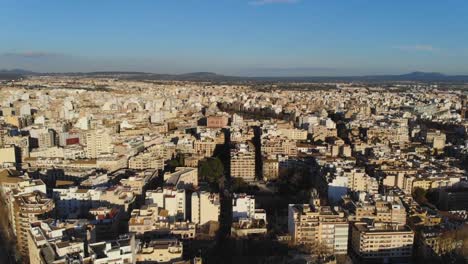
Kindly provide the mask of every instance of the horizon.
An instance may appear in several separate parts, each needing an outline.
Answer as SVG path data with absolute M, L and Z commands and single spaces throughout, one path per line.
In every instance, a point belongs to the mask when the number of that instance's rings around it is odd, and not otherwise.
M 179 76 L 195 74 L 210 74 L 219 76 L 239 78 L 292 78 L 290 79 L 299 78 L 337 78 L 368 77 L 391 76 L 396 76 L 394 77 L 409 75 L 439 75 L 445 77 L 454 77 L 461 76 L 463 77 L 468 76 L 468 74 L 448 74 L 440 72 L 434 72 L 416 71 L 388 74 L 383 73 L 381 74 L 357 75 L 299 75 L 287 76 L 277 75 L 261 76 L 257 75 L 257 76 L 252 75 L 248 76 L 236 75 L 226 75 L 211 71 L 174 73 L 149 72 L 139 71 L 121 71 L 117 70 L 113 71 L 104 70 L 92 71 L 83 71 L 69 72 L 65 71 L 61 72 L 45 72 L 31 71 L 27 69 L 22 69 L 18 68 L 10 69 L 0 68 L 0 73 L 20 73 L 24 72 L 24 75 L 33 74 L 43 75 L 52 74 L 64 75 L 71 74 L 80 74 L 103 73 L 128 74 L 137 74 L 160 75 Z
M 268 77 L 399 75 L 416 71 L 443 73 L 449 75 L 468 75 L 468 49 L 462 44 L 468 42 L 467 30 L 468 20 L 463 11 L 468 8 L 468 3 L 461 1 L 407 1 L 399 0 L 388 3 L 351 0 L 346 2 L 338 1 L 287 0 L 189 1 L 177 3 L 170 1 L 140 1 L 136 4 L 124 1 L 84 1 L 74 2 L 50 1 L 43 3 L 28 0 L 19 2 L 10 0 L 3 4 L 7 16 L 0 17 L 3 28 L 0 32 L 6 41 L 0 42 L 0 68 L 11 69 L 17 68 L 37 72 L 57 72 L 133 71 L 166 74 L 181 74 L 195 72 L 214 72 L 226 76 Z

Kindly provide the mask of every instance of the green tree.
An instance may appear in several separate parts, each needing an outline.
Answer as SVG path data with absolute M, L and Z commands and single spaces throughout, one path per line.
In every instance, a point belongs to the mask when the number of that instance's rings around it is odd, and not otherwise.
M 199 162 L 199 177 L 205 181 L 211 184 L 218 184 L 221 179 L 222 179 L 224 172 L 224 167 L 220 159 L 218 158 L 209 158 Z

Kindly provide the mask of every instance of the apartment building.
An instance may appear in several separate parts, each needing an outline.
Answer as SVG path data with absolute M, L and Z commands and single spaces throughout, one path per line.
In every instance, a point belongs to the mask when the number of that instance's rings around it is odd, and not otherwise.
M 17 240 L 17 247 L 19 252 L 23 259 L 27 260 L 29 259 L 28 242 L 28 232 L 29 232 L 31 223 L 41 219 L 47 218 L 52 215 L 54 208 L 54 203 L 52 199 L 47 198 L 45 194 L 37 191 L 35 192 L 16 195 L 13 202 L 13 212 L 11 212 L 14 217 L 14 220 L 11 226 L 14 228 Z
M 220 201 L 219 194 L 215 193 L 211 193 L 203 191 L 199 192 L 193 192 L 191 199 L 191 221 L 196 224 L 200 225 L 204 225 L 212 221 L 218 222 L 220 213 Z
M 262 144 L 261 148 L 262 152 L 262 155 L 268 156 L 273 155 L 295 156 L 297 156 L 297 154 L 298 150 L 296 141 L 280 137 L 272 137 L 268 137 L 262 138 Z
M 273 180 L 278 178 L 279 176 L 279 162 L 277 158 L 273 158 L 263 157 L 262 164 L 262 171 L 263 179 L 268 180 Z
M 156 155 L 152 152 L 144 152 L 140 153 L 135 156 L 130 157 L 128 163 L 128 167 L 131 169 L 141 170 L 150 169 L 162 170 L 164 167 L 165 159 Z
M 352 227 L 352 249 L 358 260 L 363 263 L 373 263 L 377 262 L 382 263 L 408 263 L 412 255 L 414 236 L 414 232 L 406 225 L 390 223 L 370 222 L 355 222 Z
M 84 263 L 91 263 L 91 256 L 85 256 L 85 243 L 86 229 L 81 226 L 70 223 L 49 220 L 32 223 L 28 233 L 28 238 L 29 260 L 31 264 L 67 263 L 74 263 L 74 261 L 80 260 Z
M 253 144 L 249 143 L 248 144 L 240 143 L 241 144 L 236 144 L 235 148 L 231 149 L 230 156 L 230 169 L 231 177 L 237 178 L 241 178 L 246 181 L 254 181 L 256 176 L 255 169 L 255 152 Z
M 184 189 L 177 189 L 174 187 L 166 187 L 162 188 L 159 188 L 155 190 L 150 190 L 146 192 L 146 200 L 145 204 L 155 204 L 159 207 L 164 209 L 167 211 L 167 215 L 171 220 L 180 221 L 184 221 L 186 218 L 186 194 Z
M 94 130 L 87 133 L 86 134 L 86 147 L 87 157 L 90 158 L 94 159 L 98 157 L 99 155 L 104 154 L 108 154 L 113 153 L 113 149 L 112 138 L 109 134 L 109 133 L 104 130 Z
M 290 204 L 288 210 L 288 229 L 294 243 L 310 246 L 313 249 L 319 247 L 326 249 L 329 253 L 336 254 L 346 254 L 348 246 L 348 233 L 349 225 L 343 211 L 336 207 L 334 208 L 327 206 L 312 206 L 308 204 Z
M 205 138 L 203 139 L 195 140 L 193 143 L 193 148 L 196 154 L 200 155 L 204 157 L 212 157 L 217 144 L 214 139 L 209 138 Z
M 103 241 L 95 243 L 89 244 L 89 252 L 92 257 L 92 263 L 95 264 L 120 263 L 136 263 L 136 253 L 137 247 L 134 235 L 128 234 L 120 236 L 117 240 L 109 241 Z

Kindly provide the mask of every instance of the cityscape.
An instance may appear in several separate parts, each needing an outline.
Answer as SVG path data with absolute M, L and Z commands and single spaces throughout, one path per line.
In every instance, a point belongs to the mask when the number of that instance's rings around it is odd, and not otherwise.
M 154 44 L 150 23 L 165 23 L 165 12 L 142 10 L 151 6 L 170 11 L 185 4 L 142 1 L 140 16 L 112 16 L 132 11 L 137 4 L 118 1 L 111 6 L 96 2 L 96 10 L 110 10 L 101 19 L 78 11 L 89 8 L 88 3 L 28 3 L 50 17 L 42 20 L 29 8 L 24 16 L 18 15 L 23 3 L 5 3 L 8 19 L 18 25 L 19 36 L 6 24 L 2 35 L 11 41 L 0 44 L 0 90 L 0 263 L 11 264 L 251 264 L 456 263 L 468 263 L 468 65 L 462 51 L 459 57 L 446 55 L 442 45 L 396 45 L 382 63 L 368 47 L 368 57 L 355 47 L 355 55 L 363 59 L 361 66 L 343 56 L 343 64 L 339 66 L 332 54 L 327 60 L 308 58 L 307 48 L 325 54 L 331 49 L 344 49 L 325 37 L 331 47 L 304 47 L 282 39 L 262 47 L 273 25 L 261 24 L 259 17 L 271 22 L 276 17 L 288 16 L 287 26 L 304 25 L 294 33 L 307 34 L 311 0 L 258 0 L 240 4 L 228 1 L 207 6 L 208 1 L 179 9 L 188 17 L 202 15 L 225 16 L 226 29 L 242 28 L 251 22 L 250 40 L 236 48 L 227 44 L 232 33 L 214 30 L 223 25 L 213 23 L 209 30 L 196 28 L 207 21 L 194 20 L 188 29 L 176 23 L 164 25 L 175 32 L 157 31 L 164 37 L 161 54 L 149 59 L 131 61 L 117 55 L 110 61 L 97 55 L 81 60 L 72 50 L 92 52 L 80 38 L 96 37 L 95 52 L 104 53 L 117 49 L 128 57 L 134 52 L 147 52 L 139 40 Z M 99 50 L 101 35 L 94 35 L 90 22 L 104 28 L 108 17 L 118 25 L 106 29 L 113 42 L 112 29 L 135 42 L 116 43 Z M 457 8 L 427 0 L 426 12 L 440 14 L 435 20 L 462 20 Z M 394 8 L 403 1 L 391 3 L 369 3 L 366 7 L 379 13 L 388 4 L 388 16 L 396 15 Z M 91 21 L 71 22 L 59 12 L 71 7 L 78 12 L 70 14 Z M 362 12 L 344 4 L 324 3 L 323 9 Z M 184 31 L 199 32 L 200 36 L 187 35 L 183 49 L 174 36 Z M 198 41 L 202 41 L 211 55 L 199 60 Z M 69 32 L 56 35 L 48 31 L 59 30 L 59 21 L 64 21 L 64 28 L 73 24 Z M 36 38 L 35 23 L 45 26 L 37 43 L 22 38 Z M 234 24 L 230 10 L 249 20 Z M 130 28 L 118 18 L 141 24 L 142 28 Z M 447 43 L 463 38 L 448 30 Z M 411 52 L 422 52 L 431 57 L 412 57 Z M 65 47 L 57 51 L 40 51 L 45 46 L 50 50 L 61 45 Z M 414 11 L 421 8 L 410 3 L 407 8 Z M 352 31 L 371 30 L 366 25 Z M 225 45 L 213 47 L 220 38 Z M 411 20 L 411 16 L 405 13 L 400 18 Z M 304 60 L 318 63 L 303 66 Z M 165 51 L 172 58 L 162 60 Z M 29 29 L 19 22 L 32 23 Z M 284 29 L 277 24 L 276 34 Z M 387 14 L 378 23 L 385 24 Z

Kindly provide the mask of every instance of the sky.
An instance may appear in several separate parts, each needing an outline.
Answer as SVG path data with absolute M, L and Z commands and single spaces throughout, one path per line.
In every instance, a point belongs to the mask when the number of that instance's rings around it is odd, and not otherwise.
M 41 72 L 108 71 L 139 71 L 159 73 L 181 73 L 206 71 L 229 75 L 256 76 L 317 76 L 399 74 L 415 71 L 439 72 L 447 74 L 468 74 L 468 1 L 464 0 L 19 0 L 0 0 L 0 69 L 18 68 Z

